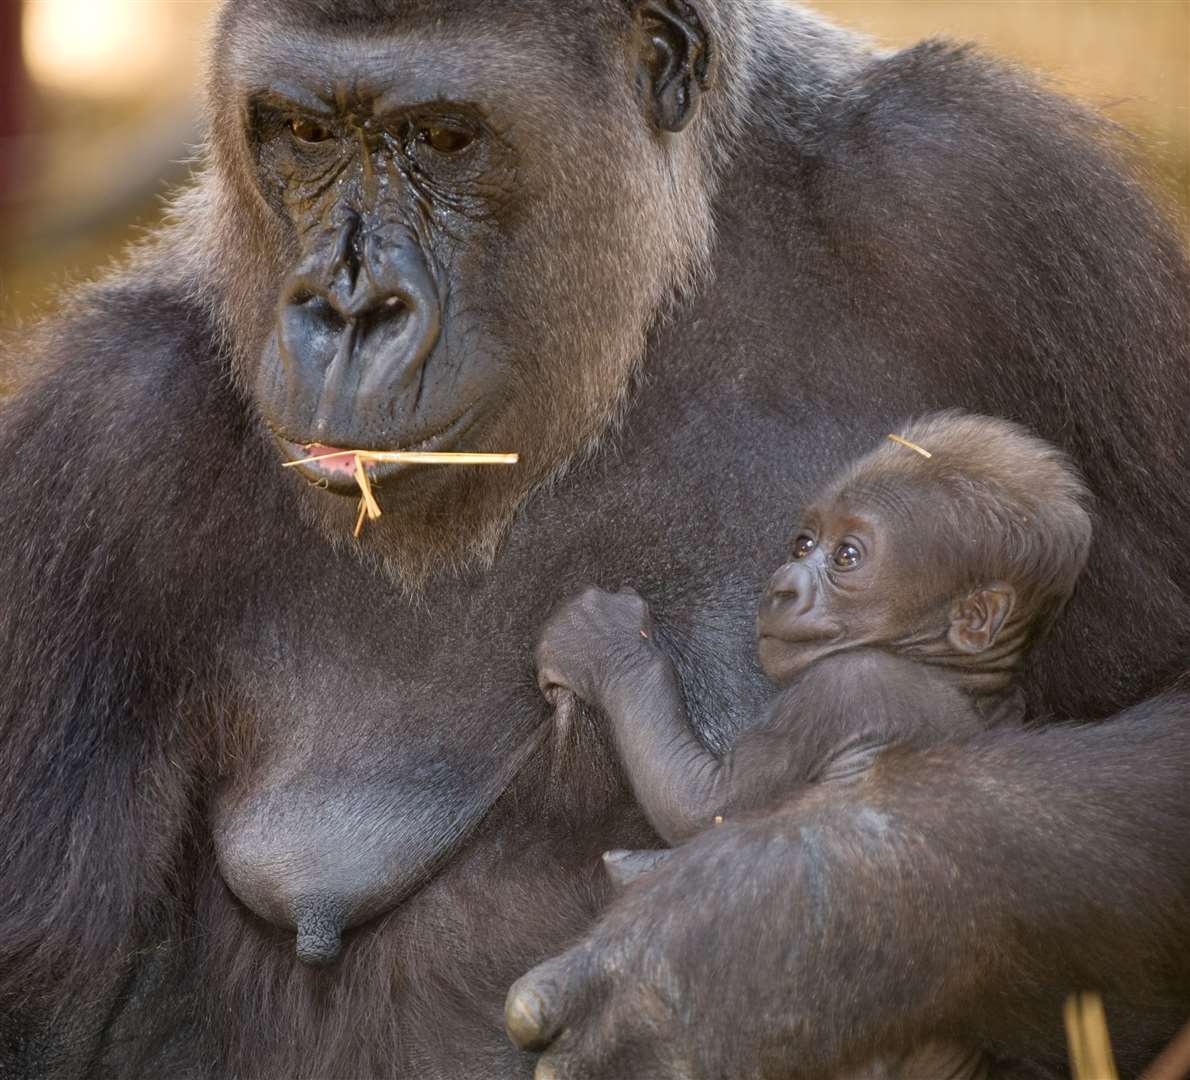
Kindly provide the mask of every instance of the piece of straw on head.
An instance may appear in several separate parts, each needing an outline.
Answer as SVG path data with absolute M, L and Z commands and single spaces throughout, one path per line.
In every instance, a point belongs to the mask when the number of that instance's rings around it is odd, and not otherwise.
M 905 447 L 915 452 L 928 459 L 933 457 L 931 453 L 922 447 L 896 434 L 889 433 L 886 437 L 891 441 Z

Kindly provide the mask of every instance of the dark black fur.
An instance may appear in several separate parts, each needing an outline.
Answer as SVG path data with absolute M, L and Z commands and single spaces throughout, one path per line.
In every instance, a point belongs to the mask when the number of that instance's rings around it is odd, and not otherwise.
M 60 317 L 10 351 L 26 383 L 0 418 L 6 489 L 0 523 L 0 575 L 8 594 L 0 635 L 0 1016 L 0 1071 L 12 1076 L 342 1077 L 503 1077 L 532 1071 L 502 1033 L 501 1000 L 516 976 L 581 935 L 604 903 L 598 853 L 653 842 L 596 731 L 548 736 L 529 661 L 534 633 L 553 602 L 590 578 L 646 593 L 681 676 L 692 720 L 714 745 L 754 711 L 762 693 L 746 631 L 788 507 L 902 415 L 951 405 L 1016 418 L 1071 452 L 1100 501 L 1096 549 L 1068 623 L 1038 654 L 1031 694 L 1058 715 L 1112 722 L 1005 735 L 888 764 L 870 801 L 832 795 L 696 839 L 655 883 L 618 903 L 597 929 L 588 972 L 619 955 L 622 981 L 599 977 L 565 1005 L 576 1075 L 788 1076 L 792 1064 L 810 1076 L 942 1028 L 1038 1076 L 1060 1068 L 1059 1000 L 1071 988 L 1107 989 L 1126 1071 L 1155 1050 L 1190 1008 L 1190 727 L 1182 694 L 1136 705 L 1184 672 L 1190 639 L 1190 467 L 1183 427 L 1190 412 L 1190 273 L 1178 236 L 1144 196 L 1101 125 L 974 53 L 934 43 L 881 59 L 766 0 L 704 0 L 713 69 L 696 124 L 647 146 L 719 151 L 714 269 L 650 335 L 642 380 L 616 438 L 553 484 L 497 500 L 504 540 L 485 554 L 455 543 L 455 520 L 423 521 L 418 552 L 386 551 L 380 529 L 361 558 L 344 539 L 353 512 L 284 473 L 245 387 L 293 253 L 234 143 L 239 113 L 226 70 L 216 68 L 211 166 L 168 229 L 123 272 L 68 299 Z M 607 177 L 646 166 L 607 149 L 650 120 L 644 107 L 620 112 L 605 35 L 623 32 L 630 5 L 531 2 L 446 4 L 240 0 L 223 26 L 249 53 L 294 34 L 401 27 L 408 8 L 459 40 L 509 27 L 490 52 L 519 71 L 524 46 L 558 49 L 559 109 L 608 138 L 562 206 L 578 229 Z M 391 906 L 349 934 L 337 965 L 315 971 L 296 961 L 292 933 L 249 912 L 219 878 L 211 823 L 261 797 L 290 849 L 387 855 Z M 567 397 L 566 363 L 600 369 L 600 329 L 619 325 L 573 298 L 582 339 L 547 358 L 557 379 L 525 383 L 517 449 L 532 451 L 542 417 L 592 414 Z M 612 230 L 588 249 L 561 235 L 567 269 L 596 263 L 624 239 Z M 493 313 L 488 323 L 557 329 L 549 309 Z M 639 991 L 671 971 L 660 1010 L 642 1030 Z M 580 275 L 542 271 L 546 286 L 577 289 Z M 577 452 L 555 431 L 547 467 Z M 734 92 L 735 130 L 716 112 Z

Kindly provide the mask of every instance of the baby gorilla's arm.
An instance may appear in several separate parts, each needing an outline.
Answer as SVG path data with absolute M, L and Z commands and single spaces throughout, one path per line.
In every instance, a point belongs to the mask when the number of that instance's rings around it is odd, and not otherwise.
M 539 685 L 545 691 L 562 686 L 605 713 L 611 724 L 618 752 L 636 797 L 654 829 L 670 844 L 678 844 L 711 825 L 726 803 L 726 771 L 719 760 L 702 746 L 691 731 L 673 664 L 653 643 L 647 606 L 637 594 L 627 589 L 616 594 L 590 589 L 556 609 L 544 626 L 536 652 Z
M 609 685 L 596 704 L 605 712 L 612 726 L 618 752 L 635 796 L 655 830 L 671 845 L 677 845 L 711 826 L 716 816 L 725 813 L 729 787 L 729 769 L 697 740 L 689 723 L 673 664 L 655 648 L 648 664 Z

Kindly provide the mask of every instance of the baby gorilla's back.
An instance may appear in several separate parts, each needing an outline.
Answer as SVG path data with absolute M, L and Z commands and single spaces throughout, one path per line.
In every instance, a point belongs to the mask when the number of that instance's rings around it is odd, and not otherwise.
M 872 764 L 882 750 L 894 744 L 922 748 L 974 735 L 993 725 L 1024 719 L 1016 694 L 981 704 L 960 690 L 944 670 L 876 649 L 856 649 L 817 660 L 775 699 L 760 726 L 741 735 L 731 756 L 731 808 L 738 811 L 763 808 L 794 793 L 802 785 L 856 776 Z M 929 1041 L 901 1055 L 878 1058 L 831 1080 L 982 1080 L 989 1075 L 988 1062 L 978 1049 L 947 1041 Z
M 801 785 L 850 776 L 867 768 L 884 748 L 896 744 L 920 748 L 971 736 L 992 726 L 1024 718 L 1015 696 L 982 705 L 958 688 L 944 669 L 876 649 L 861 648 L 834 654 L 815 662 L 775 698 L 758 726 L 740 734 L 730 756 L 729 809 L 733 812 L 760 809 L 792 794 Z

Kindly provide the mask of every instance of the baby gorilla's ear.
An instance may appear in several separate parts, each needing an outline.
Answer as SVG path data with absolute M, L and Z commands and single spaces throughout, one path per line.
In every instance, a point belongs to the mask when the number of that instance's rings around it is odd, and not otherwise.
M 952 610 L 947 638 L 952 647 L 960 652 L 971 654 L 983 652 L 993 645 L 1015 605 L 1015 592 L 1011 586 L 1004 584 L 997 584 L 974 592 L 958 602 Z

